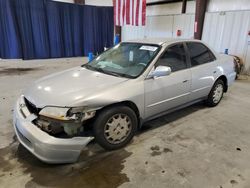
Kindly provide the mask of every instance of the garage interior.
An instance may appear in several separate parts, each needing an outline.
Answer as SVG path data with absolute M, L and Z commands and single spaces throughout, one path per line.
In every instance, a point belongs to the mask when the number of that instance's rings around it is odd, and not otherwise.
M 112 0 L 19 0 L 1 0 L 0 5 L 0 139 L 0 187 L 98 187 L 102 188 L 133 187 L 165 187 L 176 188 L 183 187 L 192 188 L 205 187 L 226 188 L 237 187 L 246 188 L 250 187 L 250 94 L 250 5 L 249 0 L 151 0 L 146 0 L 146 26 L 115 26 Z M 208 108 L 203 103 L 199 103 L 148 122 L 138 132 L 130 144 L 119 150 L 107 152 L 93 141 L 83 150 L 77 163 L 52 165 L 41 162 L 19 143 L 15 135 L 12 123 L 13 119 L 13 108 L 17 99 L 28 86 L 41 77 L 87 63 L 89 54 L 97 55 L 103 52 L 104 48 L 111 48 L 117 38 L 123 41 L 157 37 L 164 38 L 170 38 L 199 39 L 205 42 L 217 52 L 232 55 L 239 61 L 239 74 L 237 80 L 225 95 L 220 104 L 214 108 Z

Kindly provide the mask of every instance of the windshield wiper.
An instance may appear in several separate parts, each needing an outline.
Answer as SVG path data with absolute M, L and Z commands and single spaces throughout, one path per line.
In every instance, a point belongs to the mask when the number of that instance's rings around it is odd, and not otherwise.
M 115 76 L 120 77 L 133 78 L 135 77 L 132 76 L 127 74 L 114 72 L 112 71 L 105 71 L 104 69 L 105 73 Z
M 109 71 L 104 71 L 105 73 L 111 75 L 119 77 L 121 77 L 121 74 L 115 72 Z
M 112 71 L 108 71 L 101 68 L 90 66 L 92 65 L 85 64 L 84 66 L 88 69 L 100 72 L 105 74 L 112 75 L 118 77 L 135 78 L 134 77 L 127 74 L 114 72 Z
M 104 73 L 104 70 L 101 68 L 91 66 L 87 64 L 85 64 L 84 67 L 86 67 L 88 69 L 100 72 Z

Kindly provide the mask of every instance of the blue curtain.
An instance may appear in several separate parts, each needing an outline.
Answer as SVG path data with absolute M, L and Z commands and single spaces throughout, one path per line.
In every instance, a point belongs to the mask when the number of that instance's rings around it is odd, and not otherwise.
M 73 43 L 72 23 L 71 25 L 72 19 L 72 14 L 73 14 L 72 10 L 74 10 L 74 7 L 69 4 L 62 4 L 61 9 L 62 28 L 63 33 L 64 49 L 64 56 L 68 57 L 73 56 L 74 52 Z
M 27 9 L 30 11 L 31 21 L 32 33 L 34 45 L 35 55 L 36 58 L 49 58 L 50 56 L 50 50 L 48 38 L 48 29 L 46 12 L 45 5 L 43 0 L 28 0 L 29 2 L 30 7 Z
M 22 50 L 21 52 L 23 60 L 24 59 L 26 59 L 31 58 L 31 59 L 35 58 L 35 52 L 33 42 L 33 36 L 29 35 L 32 33 L 32 29 L 31 24 L 32 26 L 31 20 L 31 16 L 30 11 L 25 11 L 29 5 L 29 1 L 21 0 L 16 0 L 14 5 L 15 9 L 14 14 L 15 12 L 15 19 L 17 23 L 17 27 L 19 32 L 20 45 Z
M 51 58 L 55 58 L 64 57 L 64 45 L 63 38 L 62 25 L 60 17 L 60 4 L 57 2 L 52 1 L 48 1 L 46 4 L 47 15 L 48 21 L 48 30 L 49 38 L 50 52 Z
M 94 20 L 96 19 L 94 13 L 93 14 L 94 7 L 90 6 L 86 6 L 84 7 L 83 16 L 83 24 L 84 22 L 83 31 L 83 35 L 84 48 L 84 52 L 93 52 L 94 50 L 95 39 L 94 38 L 94 29 L 95 25 Z M 98 29 L 98 27 L 95 28 Z
M 85 55 L 89 52 L 93 51 L 99 53 L 103 51 L 103 47 L 109 47 L 113 45 L 113 36 L 114 34 L 112 30 L 113 30 L 113 24 L 114 26 L 113 17 L 113 8 L 103 7 L 84 6 L 84 12 L 83 10 L 84 16 L 83 15 L 84 22 L 85 24 L 83 28 L 85 32 L 83 32 L 84 34 L 84 47 Z
M 84 53 L 83 42 L 83 34 L 84 30 L 82 29 L 83 27 L 83 10 L 82 6 L 73 6 L 74 10 L 72 15 L 73 17 L 71 22 L 72 26 L 73 40 L 74 56 L 82 56 Z
M 90 51 L 96 54 L 101 53 L 105 47 L 111 47 L 113 44 L 114 29 L 113 14 L 113 7 L 100 7 L 83 5 L 85 6 L 58 2 L 47 0 L 0 0 L 0 58 L 12 58 L 35 59 L 66 57 L 87 56 Z
M 18 29 L 17 24 L 15 18 L 15 12 L 14 1 L 10 0 L 0 0 L 0 57 L 3 58 L 22 58 L 22 47 Z

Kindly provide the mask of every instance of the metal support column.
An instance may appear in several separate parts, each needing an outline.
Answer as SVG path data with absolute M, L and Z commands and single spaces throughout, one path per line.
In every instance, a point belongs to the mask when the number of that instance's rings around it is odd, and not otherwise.
M 186 12 L 186 10 L 187 0 L 183 0 L 182 5 L 182 14 L 185 14 Z
M 202 37 L 202 34 L 204 21 L 207 4 L 207 1 L 209 0 L 196 0 L 196 4 L 195 21 L 195 28 L 194 37 L 195 39 L 199 39 L 199 41 Z

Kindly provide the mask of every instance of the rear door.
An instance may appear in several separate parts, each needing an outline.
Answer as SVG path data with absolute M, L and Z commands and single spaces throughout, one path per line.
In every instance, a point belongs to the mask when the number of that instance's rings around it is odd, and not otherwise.
M 214 55 L 208 47 L 203 44 L 199 42 L 187 42 L 186 45 L 187 45 L 187 49 L 189 53 L 189 57 L 191 65 L 192 80 L 190 100 L 194 100 L 202 98 L 207 97 L 215 81 L 215 80 L 217 73 L 217 63 L 215 55 Z

